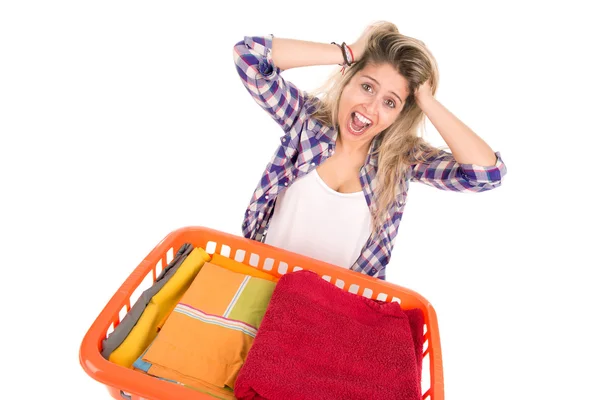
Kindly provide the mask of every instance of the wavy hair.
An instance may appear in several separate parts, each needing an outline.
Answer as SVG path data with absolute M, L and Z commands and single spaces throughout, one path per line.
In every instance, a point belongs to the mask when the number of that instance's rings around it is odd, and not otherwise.
M 443 149 L 433 147 L 425 141 L 420 133 L 425 129 L 425 115 L 415 101 L 414 92 L 420 85 L 429 80 L 434 96 L 437 89 L 439 78 L 436 60 L 423 42 L 400 33 L 394 24 L 387 22 L 376 24 L 369 37 L 363 56 L 354 64 L 346 69 L 344 74 L 334 73 L 323 86 L 309 94 L 312 99 L 318 99 L 312 112 L 312 116 L 323 124 L 339 128 L 337 120 L 341 95 L 345 87 L 355 75 L 369 64 L 375 65 L 390 64 L 408 81 L 409 94 L 401 111 L 393 124 L 372 139 L 380 141 L 372 154 L 378 158 L 377 182 L 375 190 L 376 212 L 372 217 L 374 234 L 382 228 L 388 209 L 400 194 L 404 194 L 407 188 L 405 179 L 412 164 L 429 160 L 438 156 Z

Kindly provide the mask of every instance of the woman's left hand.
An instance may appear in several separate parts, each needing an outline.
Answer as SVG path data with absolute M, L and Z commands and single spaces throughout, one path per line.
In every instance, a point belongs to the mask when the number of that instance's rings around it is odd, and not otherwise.
M 353 53 L 355 61 L 357 61 L 361 59 L 363 55 L 368 44 L 369 39 L 373 32 L 387 26 L 387 30 L 394 32 L 395 26 L 387 21 L 377 21 L 367 26 L 363 31 L 360 37 L 353 43 L 349 45 Z
M 430 81 L 428 80 L 417 88 L 414 95 L 415 95 L 415 100 L 419 106 L 422 102 L 430 99 L 433 98 L 432 91 L 430 83 Z

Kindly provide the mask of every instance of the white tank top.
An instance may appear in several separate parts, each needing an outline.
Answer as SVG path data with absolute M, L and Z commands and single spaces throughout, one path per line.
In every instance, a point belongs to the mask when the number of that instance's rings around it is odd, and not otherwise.
M 370 234 L 371 226 L 371 215 L 363 192 L 347 193 L 340 193 L 330 188 L 320 177 L 315 167 L 311 172 L 295 181 L 278 195 L 265 240 L 267 244 L 346 268 L 350 268 L 358 257 Z

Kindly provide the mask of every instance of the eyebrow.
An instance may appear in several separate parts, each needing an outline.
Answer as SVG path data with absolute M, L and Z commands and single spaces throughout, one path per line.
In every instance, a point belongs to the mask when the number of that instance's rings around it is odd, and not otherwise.
M 381 86 L 381 85 L 377 80 L 370 76 L 365 74 L 363 76 L 373 81 L 378 85 Z M 397 97 L 401 104 L 402 103 L 403 103 L 400 97 L 395 92 L 391 91 L 390 92 Z

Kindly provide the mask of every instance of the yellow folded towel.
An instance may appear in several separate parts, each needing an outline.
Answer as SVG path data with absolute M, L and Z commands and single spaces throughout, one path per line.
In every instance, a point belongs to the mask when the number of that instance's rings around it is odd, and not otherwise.
M 147 348 L 156 336 L 162 324 L 175 307 L 177 303 L 189 287 L 205 262 L 210 261 L 211 257 L 204 249 L 197 247 L 188 255 L 177 271 L 158 293 L 149 302 L 140 318 L 127 337 L 120 346 L 111 353 L 109 357 L 110 361 L 123 366 L 131 368 L 134 362 Z

